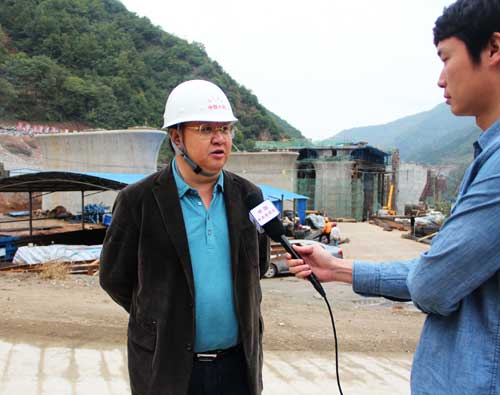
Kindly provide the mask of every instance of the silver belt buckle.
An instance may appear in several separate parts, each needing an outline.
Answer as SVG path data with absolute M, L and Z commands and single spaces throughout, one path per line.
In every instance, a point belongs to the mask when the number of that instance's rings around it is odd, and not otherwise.
M 210 362 L 214 361 L 217 357 L 217 354 L 215 353 L 196 353 L 196 357 L 199 361 L 206 362 Z

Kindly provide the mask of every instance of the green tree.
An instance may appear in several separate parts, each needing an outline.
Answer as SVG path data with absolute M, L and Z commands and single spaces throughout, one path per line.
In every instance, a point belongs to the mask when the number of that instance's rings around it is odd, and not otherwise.
M 240 147 L 251 149 L 253 139 L 280 139 L 285 137 L 277 122 L 258 101 L 256 96 L 232 79 L 218 63 L 209 58 L 202 43 L 190 43 L 163 31 L 148 20 L 131 13 L 117 0 L 2 0 L 0 4 L 0 92 L 3 116 L 37 120 L 66 120 L 87 122 L 90 126 L 104 128 L 123 128 L 145 123 L 160 128 L 166 97 L 177 84 L 188 79 L 197 78 L 211 80 L 220 86 L 227 94 L 239 119 L 238 126 L 242 135 L 239 142 Z
M 54 120 L 61 120 L 61 114 L 54 107 L 56 103 L 57 92 L 61 90 L 67 72 L 55 63 L 50 58 L 43 56 L 36 56 L 32 58 L 23 53 L 20 53 L 9 57 L 3 64 L 0 69 L 0 73 L 14 88 L 17 93 L 17 105 L 12 105 L 15 115 L 24 118 L 28 118 Z
M 0 76 L 0 116 L 3 116 L 9 114 L 9 110 L 14 106 L 17 101 L 17 93 L 15 87 L 8 81 Z

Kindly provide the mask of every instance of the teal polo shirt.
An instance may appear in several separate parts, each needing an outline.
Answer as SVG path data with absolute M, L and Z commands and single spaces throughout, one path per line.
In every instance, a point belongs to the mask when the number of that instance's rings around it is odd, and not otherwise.
M 173 171 L 182 210 L 188 242 L 194 280 L 195 296 L 195 343 L 194 352 L 200 352 L 228 348 L 238 344 L 238 321 L 236 316 L 234 303 L 229 234 L 228 230 L 226 210 L 223 194 L 223 174 L 222 171 L 214 187 L 212 201 L 207 211 L 198 192 L 187 184 L 179 173 L 174 159 L 172 163 Z

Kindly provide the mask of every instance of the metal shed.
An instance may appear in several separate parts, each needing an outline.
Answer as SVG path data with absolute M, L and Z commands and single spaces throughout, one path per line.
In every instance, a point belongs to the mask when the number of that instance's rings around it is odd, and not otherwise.
M 30 237 L 33 232 L 33 218 L 32 201 L 34 192 L 41 195 L 54 192 L 81 192 L 81 202 L 82 214 L 84 210 L 86 192 L 90 192 L 97 193 L 102 191 L 119 190 L 134 182 L 138 181 L 146 176 L 145 174 L 124 174 L 102 173 L 88 173 L 49 171 L 33 172 L 15 176 L 0 179 L 0 192 L 27 192 L 29 195 L 29 219 Z M 84 219 L 82 215 L 82 229 L 84 229 Z

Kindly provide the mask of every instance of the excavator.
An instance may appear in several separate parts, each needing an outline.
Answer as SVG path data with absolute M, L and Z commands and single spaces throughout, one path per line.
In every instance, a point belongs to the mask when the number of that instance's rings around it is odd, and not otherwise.
M 396 215 L 396 213 L 392 206 L 392 203 L 394 191 L 394 184 L 391 184 L 390 187 L 388 196 L 387 205 L 385 206 L 383 206 L 382 210 L 386 211 L 388 216 L 389 215 L 392 216 Z

